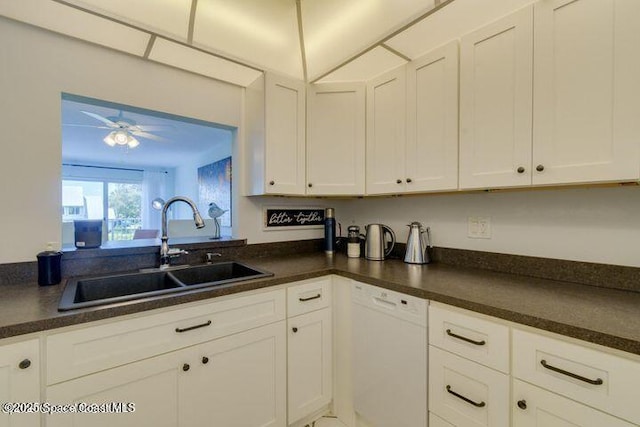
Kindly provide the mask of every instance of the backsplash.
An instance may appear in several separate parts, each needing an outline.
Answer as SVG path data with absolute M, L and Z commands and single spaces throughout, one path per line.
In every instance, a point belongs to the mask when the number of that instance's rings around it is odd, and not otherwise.
M 429 248 L 433 262 L 468 268 L 475 268 L 519 275 L 636 292 L 640 292 L 640 268 L 498 253 L 439 247 Z M 64 253 L 62 267 L 63 281 L 69 277 L 87 275 L 104 275 L 126 271 L 132 271 L 159 265 L 158 247 L 144 247 L 108 250 L 84 250 Z M 235 240 L 226 242 L 181 244 L 181 248 L 190 251 L 173 264 L 203 264 L 206 259 L 206 254 L 211 252 L 221 254 L 213 261 L 259 258 L 269 256 L 282 256 L 320 253 L 323 249 L 323 239 L 303 240 L 246 245 L 246 240 Z M 0 286 L 19 283 L 37 283 L 37 262 L 26 262 L 22 263 L 0 264 Z M 405 243 L 396 243 L 390 259 L 404 259 Z M 342 240 L 337 248 L 340 253 L 345 252 Z

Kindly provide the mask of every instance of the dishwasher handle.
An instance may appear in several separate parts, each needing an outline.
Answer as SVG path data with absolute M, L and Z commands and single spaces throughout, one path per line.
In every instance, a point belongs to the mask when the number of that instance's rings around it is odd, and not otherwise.
M 395 302 L 391 301 L 381 298 L 377 297 L 373 297 L 373 301 L 375 305 L 383 307 L 389 309 L 394 309 L 398 306 Z

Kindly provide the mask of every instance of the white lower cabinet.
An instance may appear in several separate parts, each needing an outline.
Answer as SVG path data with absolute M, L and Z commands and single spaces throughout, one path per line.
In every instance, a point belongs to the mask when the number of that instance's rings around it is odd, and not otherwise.
M 458 427 L 475 427 L 484 426 L 489 427 L 509 425 L 509 376 L 452 354 L 430 345 L 429 350 L 429 410 Z
M 430 411 L 429 416 L 429 427 L 455 427 L 454 425 L 444 420 Z
M 332 315 L 330 307 L 288 319 L 288 412 L 290 424 L 320 409 L 331 402 L 332 398 Z
M 612 416 L 550 392 L 516 379 L 513 384 L 513 394 L 515 403 L 513 411 L 513 427 L 630 427 L 634 425 Z
M 517 378 L 573 400 L 640 425 L 640 409 L 637 388 L 640 383 L 640 362 L 574 343 L 558 335 L 543 334 L 513 329 L 513 376 Z M 593 425 L 579 423 L 576 425 Z
M 287 295 L 288 318 L 287 322 L 288 358 L 288 423 L 292 424 L 316 413 L 329 405 L 333 398 L 333 340 L 332 303 L 332 277 L 325 277 L 302 282 L 288 288 Z
M 15 403 L 24 402 L 40 402 L 40 378 L 39 345 L 38 338 L 32 340 L 10 344 L 0 346 L 0 405 L 9 402 Z M 10 414 L 0 410 L 0 427 L 26 427 L 39 426 L 39 413 L 25 414 Z
M 224 426 L 229 427 L 277 427 L 286 425 L 286 363 L 284 321 L 273 324 L 221 339 L 199 345 L 194 350 L 194 357 L 190 359 L 192 368 L 183 376 L 185 384 L 182 388 L 185 396 L 181 400 L 180 427 Z
M 202 344 L 51 386 L 47 388 L 47 401 L 56 404 L 109 404 L 113 402 L 124 405 L 126 413 L 53 414 L 47 417 L 47 426 L 113 426 L 116 421 L 119 427 L 158 426 L 170 426 L 281 427 L 286 425 L 286 369 L 284 320 L 248 331 Z
M 119 414 L 109 413 L 96 414 L 90 413 L 63 413 L 47 415 L 46 427 L 78 426 L 105 427 L 116 425 L 120 427 L 154 426 L 161 427 L 178 426 L 181 402 L 184 397 L 185 373 L 184 369 L 188 364 L 190 350 L 181 350 L 97 373 L 48 387 L 46 391 L 46 400 L 54 405 L 95 404 L 102 404 L 114 402 L 135 404 L 133 408 L 127 407 L 128 412 Z

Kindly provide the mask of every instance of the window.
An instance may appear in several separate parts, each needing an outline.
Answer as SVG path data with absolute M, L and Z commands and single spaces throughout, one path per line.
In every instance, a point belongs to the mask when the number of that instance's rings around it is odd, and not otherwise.
M 62 180 L 63 206 L 63 223 L 70 223 L 67 227 L 72 227 L 73 221 L 82 219 L 103 220 L 103 235 L 108 240 L 132 240 L 135 230 L 142 227 L 142 183 L 118 182 L 87 180 Z

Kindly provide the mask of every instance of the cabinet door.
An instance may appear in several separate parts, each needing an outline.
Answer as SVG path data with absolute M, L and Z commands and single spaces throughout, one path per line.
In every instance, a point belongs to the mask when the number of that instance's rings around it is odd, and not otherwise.
M 529 6 L 461 38 L 460 67 L 460 188 L 465 189 L 506 187 L 531 185 L 532 104 L 533 13 Z
M 110 427 L 116 425 L 120 427 L 160 426 L 173 427 L 179 425 L 180 407 L 190 372 L 190 354 L 185 349 L 122 366 L 51 386 L 46 388 L 46 401 L 55 404 L 70 404 L 83 403 L 107 404 L 113 402 L 123 405 L 118 409 L 127 413 L 82 413 L 52 414 L 48 416 L 46 425 L 50 427 L 75 426 Z M 133 403 L 135 407 L 128 407 L 127 403 Z
M 546 184 L 628 180 L 637 180 L 640 175 L 640 158 L 638 153 L 640 129 L 640 78 L 640 56 L 637 51 L 640 38 L 640 2 L 632 0 L 546 0 L 535 4 L 534 115 L 533 184 Z
M 458 42 L 454 41 L 408 64 L 407 69 L 407 126 L 406 175 L 406 192 L 415 192 L 439 190 L 456 190 L 458 185 Z
M 39 344 L 37 339 L 0 347 L 0 404 L 7 402 L 17 403 L 22 402 L 40 402 Z M 0 427 L 27 427 L 40 425 L 40 417 L 38 413 L 30 414 L 10 414 L 0 411 Z
M 307 195 L 364 195 L 365 185 L 365 88 L 362 83 L 346 83 L 344 84 L 322 84 L 310 85 L 308 91 L 308 118 L 307 163 Z
M 308 415 L 330 403 L 332 398 L 332 329 L 331 308 L 327 308 L 288 319 L 288 412 L 290 424 Z
M 305 164 L 305 86 L 303 82 L 268 73 L 265 82 L 265 131 L 266 135 L 265 158 L 265 192 L 271 194 L 283 194 L 300 195 L 304 194 Z
M 367 84 L 367 102 L 366 187 L 367 194 L 401 193 L 405 191 L 405 180 L 406 110 L 406 70 L 404 66 L 378 77 Z
M 493 427 L 509 425 L 509 376 L 493 370 L 439 349 L 429 345 L 429 410 L 458 427 Z
M 513 427 L 519 427 L 631 427 L 631 424 L 609 415 L 547 391 L 516 379 L 514 383 L 513 396 Z
M 193 349 L 196 354 L 193 369 L 190 373 L 189 388 L 182 403 L 180 422 L 180 427 L 281 427 L 286 426 L 286 353 L 285 321 L 272 324 L 200 345 Z

